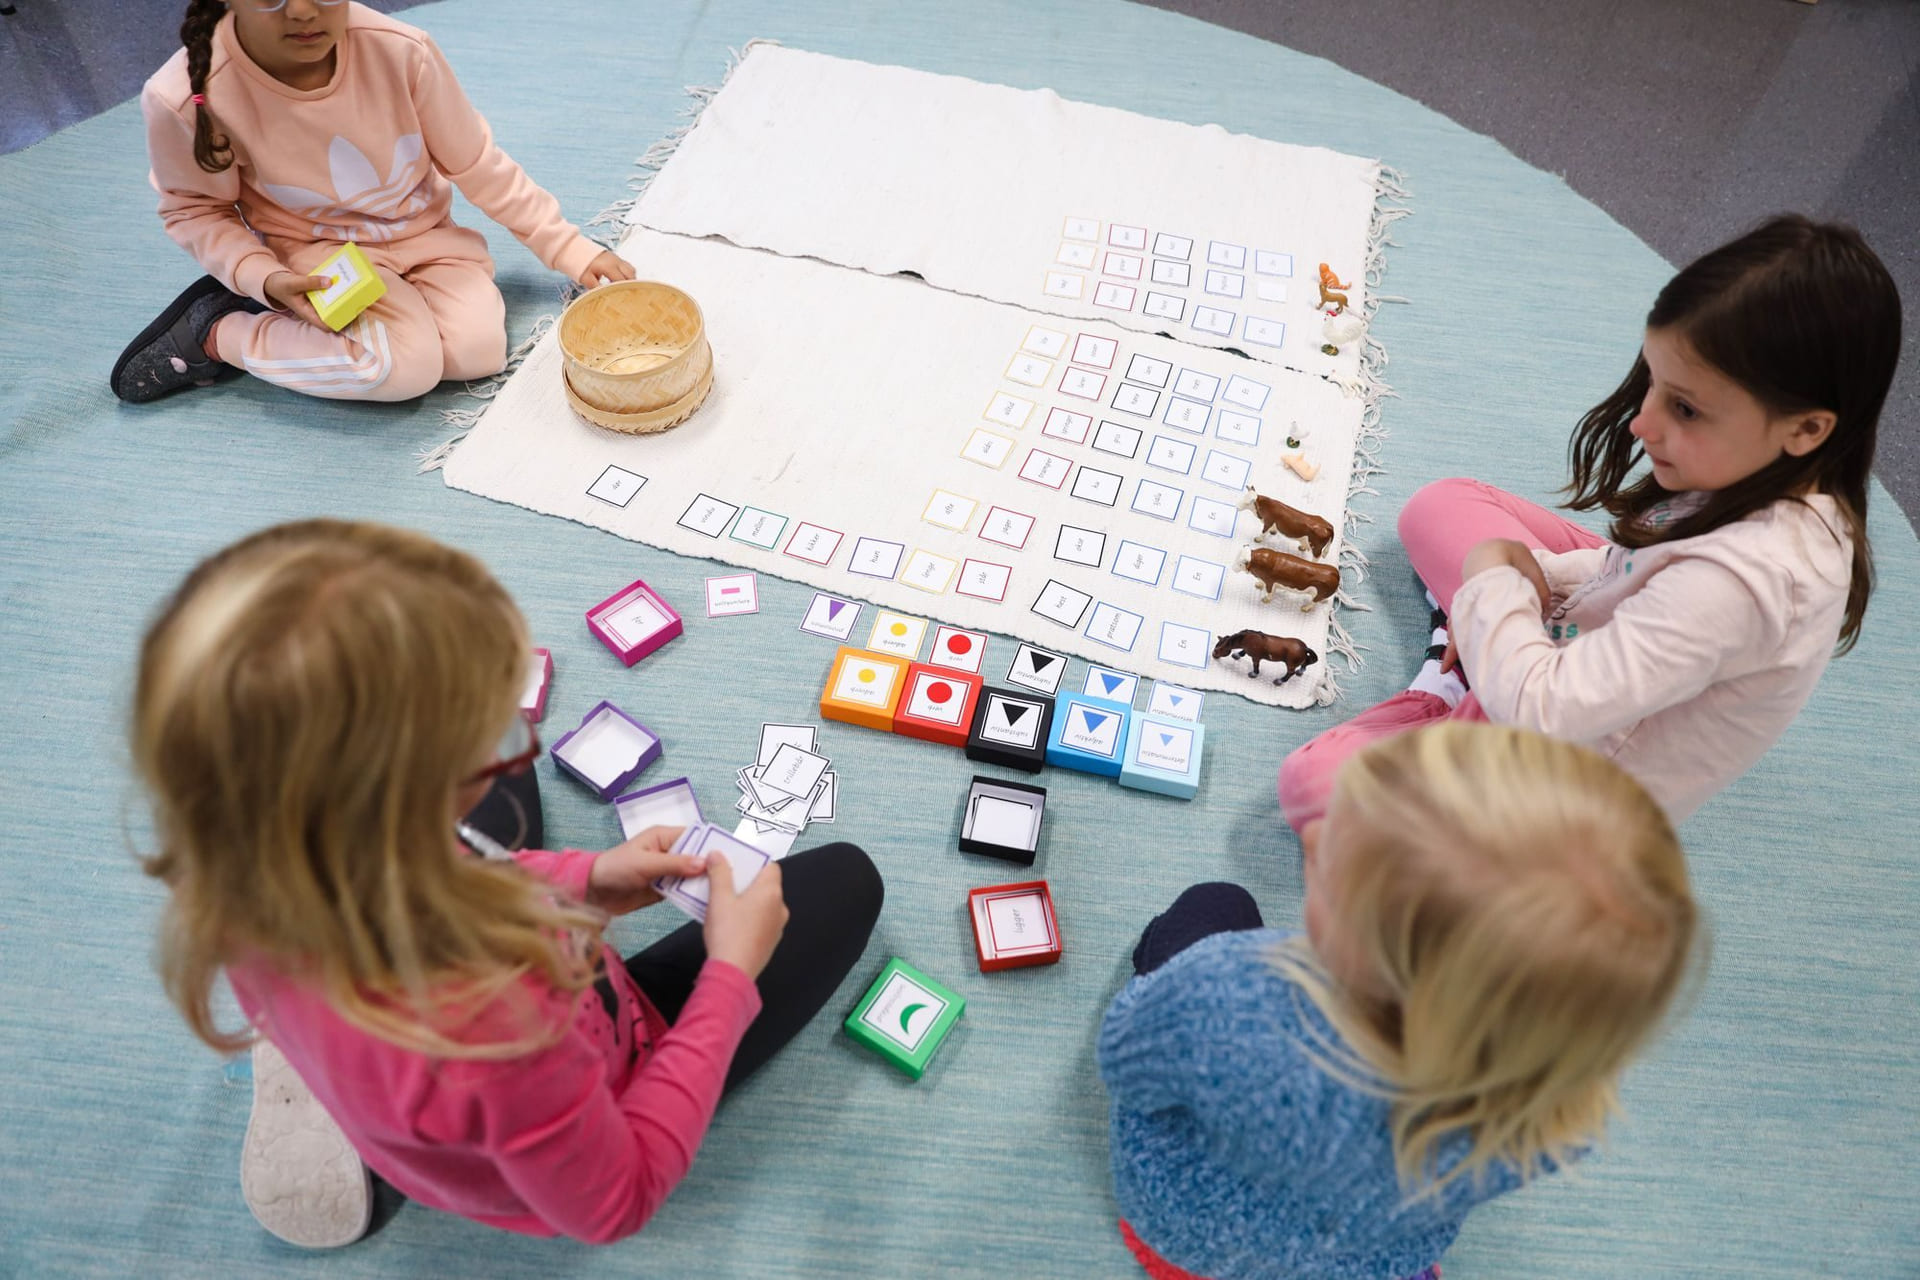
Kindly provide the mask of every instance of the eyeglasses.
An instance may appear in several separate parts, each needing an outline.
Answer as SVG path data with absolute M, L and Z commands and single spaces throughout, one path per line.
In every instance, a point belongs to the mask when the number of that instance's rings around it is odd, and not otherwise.
M 289 0 L 249 0 L 249 8 L 262 13 L 274 13 L 285 9 Z M 313 0 L 317 5 L 327 8 L 333 8 L 345 3 L 347 0 Z
M 465 786 L 488 781 L 503 775 L 518 775 L 527 771 L 540 754 L 542 747 L 532 724 L 517 713 L 497 749 L 495 762 L 476 772 L 465 780 Z

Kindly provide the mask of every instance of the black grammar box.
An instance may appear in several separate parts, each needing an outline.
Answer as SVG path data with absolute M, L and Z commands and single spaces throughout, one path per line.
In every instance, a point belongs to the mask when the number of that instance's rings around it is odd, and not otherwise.
M 1054 710 L 1054 699 L 1030 692 L 990 687 L 983 691 L 976 709 L 965 747 L 965 754 L 971 759 L 1035 773 L 1044 767 L 1049 730 Z

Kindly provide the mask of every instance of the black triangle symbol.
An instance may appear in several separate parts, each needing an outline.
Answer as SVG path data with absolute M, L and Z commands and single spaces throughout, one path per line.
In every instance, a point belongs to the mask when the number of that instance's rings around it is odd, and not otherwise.
M 1033 652 L 1031 659 L 1031 664 L 1035 673 L 1044 672 L 1055 660 L 1055 656 Z
M 1025 704 L 1002 703 L 1003 713 L 1009 726 L 1015 725 L 1030 708 Z

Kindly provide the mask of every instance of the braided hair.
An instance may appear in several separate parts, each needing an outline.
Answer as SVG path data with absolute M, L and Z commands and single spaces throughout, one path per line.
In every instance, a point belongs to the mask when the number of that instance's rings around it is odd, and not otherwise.
M 226 10 L 221 0 L 189 0 L 180 30 L 180 38 L 187 51 L 190 83 L 194 95 L 201 100 L 196 103 L 195 157 L 201 168 L 212 173 L 221 173 L 232 166 L 233 154 L 229 139 L 217 130 L 214 120 L 203 99 L 212 56 L 213 34 Z

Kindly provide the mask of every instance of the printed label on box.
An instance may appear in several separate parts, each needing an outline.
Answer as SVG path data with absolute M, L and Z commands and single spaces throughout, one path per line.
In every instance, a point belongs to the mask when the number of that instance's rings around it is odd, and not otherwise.
M 989 694 L 979 736 L 986 741 L 1029 750 L 1037 746 L 1043 715 L 1041 704 L 1012 699 L 999 694 Z
M 1149 713 L 1167 715 L 1194 722 L 1199 721 L 1205 698 L 1204 694 L 1157 680 L 1150 689 Z M 1163 637 L 1162 649 L 1167 648 Z
M 896 970 L 861 1016 L 861 1022 L 909 1052 L 915 1052 L 949 1005 L 945 999 Z
M 856 657 L 847 659 L 841 666 L 833 691 L 833 697 L 838 700 L 872 708 L 888 707 L 898 669 L 890 664 L 867 661 Z
M 1187 773 L 1191 770 L 1192 731 L 1161 724 L 1148 724 L 1142 726 L 1134 756 L 1134 764 L 1181 774 Z
M 1122 717 L 1116 713 L 1105 711 L 1078 702 L 1069 702 L 1066 707 L 1067 720 L 1061 734 L 1061 743 L 1085 753 L 1112 759 L 1117 753 Z
M 1057 691 L 1066 667 L 1066 660 L 1063 656 L 1038 649 L 1022 642 L 1017 651 L 1006 676 L 1008 682 L 1022 685 L 1050 695 Z
M 907 710 L 912 716 L 954 726 L 958 726 L 966 707 L 966 689 L 954 681 L 926 672 L 916 674 L 910 691 Z
M 991 949 L 995 957 L 1012 956 L 1053 950 L 1057 943 L 1048 924 L 1044 899 L 1037 892 L 987 896 L 984 903 Z

